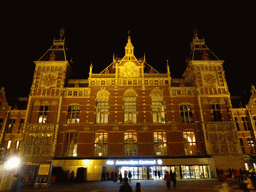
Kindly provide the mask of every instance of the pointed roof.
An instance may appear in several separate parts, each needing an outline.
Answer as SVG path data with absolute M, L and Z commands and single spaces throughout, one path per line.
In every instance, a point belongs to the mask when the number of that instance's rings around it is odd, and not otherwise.
M 199 39 L 198 36 L 197 31 L 198 30 L 194 29 L 194 35 L 193 40 L 191 44 L 191 49 L 190 60 L 220 60 L 205 44 L 205 43 L 204 39 Z
M 64 29 L 63 27 L 60 31 L 60 38 L 57 40 L 56 41 L 54 37 L 53 44 L 49 49 L 38 61 L 66 61 L 65 46 Z

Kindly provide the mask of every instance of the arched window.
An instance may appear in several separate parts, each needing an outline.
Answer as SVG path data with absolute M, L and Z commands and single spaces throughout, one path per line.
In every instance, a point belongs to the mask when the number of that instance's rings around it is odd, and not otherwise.
M 187 131 L 189 132 L 183 132 L 184 144 L 185 155 L 197 155 L 197 151 L 196 140 L 195 133 L 191 131 Z
M 95 156 L 107 156 L 107 149 L 108 137 L 108 133 L 104 132 L 98 132 L 100 133 L 95 133 L 95 137 L 94 150 L 95 148 L 94 152 Z
M 165 119 L 164 104 L 163 106 L 164 99 L 163 90 L 157 88 L 153 90 L 150 95 L 151 96 L 152 106 L 152 111 L 153 123 L 165 123 Z
M 166 132 L 154 132 L 154 151 L 156 155 L 167 155 L 167 147 L 166 136 Z
M 78 133 L 76 132 L 67 132 L 66 134 L 65 132 L 64 148 L 64 156 L 77 156 L 77 147 Z
M 131 88 L 127 90 L 126 91 L 124 94 L 124 123 L 137 123 L 137 101 L 136 99 L 137 95 L 133 88 Z
M 80 123 L 80 117 L 81 109 L 79 105 L 72 105 L 68 106 L 68 111 L 67 120 L 67 124 L 76 124 Z
M 101 90 L 97 92 L 96 101 L 96 123 L 108 123 L 108 118 L 109 102 L 109 97 L 110 93 L 106 90 L 105 89 L 101 89 Z
M 135 132 L 125 132 L 124 135 L 124 144 L 125 152 L 125 156 L 136 156 L 137 154 L 137 133 Z
M 192 105 L 188 104 L 181 104 L 180 107 L 180 114 L 181 122 L 185 123 L 189 123 L 194 122 L 193 114 L 192 109 Z

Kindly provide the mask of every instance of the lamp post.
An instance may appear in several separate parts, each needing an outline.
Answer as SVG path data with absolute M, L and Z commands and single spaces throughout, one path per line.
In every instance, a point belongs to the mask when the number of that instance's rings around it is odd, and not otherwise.
M 17 157 L 11 157 L 2 165 L 0 165 L 1 166 L 0 169 L 1 180 L 0 183 L 0 191 L 5 190 L 9 190 L 11 186 L 12 182 L 12 175 L 15 174 L 20 166 L 21 160 Z

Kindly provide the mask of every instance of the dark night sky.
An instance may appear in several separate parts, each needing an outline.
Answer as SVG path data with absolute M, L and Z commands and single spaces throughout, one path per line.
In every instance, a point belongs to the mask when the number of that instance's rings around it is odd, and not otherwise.
M 43 7 L 28 8 L 28 4 L 14 5 L 10 8 L 6 8 L 5 12 L 0 15 L 3 19 L 1 27 L 1 64 L 0 87 L 5 87 L 8 101 L 13 97 L 25 97 L 29 95 L 35 64 L 32 62 L 38 60 L 52 45 L 54 36 L 59 38 L 59 31 L 64 24 L 66 43 L 69 49 L 66 53 L 68 58 L 72 57 L 74 62 L 70 65 L 73 71 L 72 79 L 87 79 L 89 67 L 92 61 L 94 73 L 99 73 L 112 62 L 113 52 L 119 57 L 124 57 L 124 50 L 127 40 L 127 33 L 129 29 L 136 57 L 140 58 L 145 53 L 147 62 L 160 72 L 166 72 L 166 59 L 168 59 L 172 78 L 181 78 L 186 66 L 185 61 L 190 53 L 190 43 L 192 41 L 194 25 L 198 32 L 199 38 L 204 37 L 206 44 L 217 57 L 224 61 L 224 67 L 227 81 L 231 95 L 242 95 L 244 91 L 249 93 L 252 83 L 256 86 L 255 65 L 256 39 L 255 16 L 250 5 L 233 4 L 226 7 L 218 5 L 205 5 L 166 6 L 170 4 L 158 6 L 154 4 L 141 6 L 137 5 L 114 5 L 98 3 L 98 5 L 76 5 L 56 6 L 48 4 Z

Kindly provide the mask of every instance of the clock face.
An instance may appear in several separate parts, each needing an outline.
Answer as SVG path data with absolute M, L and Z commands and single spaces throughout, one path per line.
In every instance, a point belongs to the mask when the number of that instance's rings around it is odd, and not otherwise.
M 56 80 L 55 76 L 51 74 L 48 74 L 44 76 L 42 80 L 44 86 L 48 87 L 53 85 L 56 81 Z
M 121 70 L 120 75 L 123 77 L 139 77 L 139 71 L 135 64 L 136 63 L 131 62 L 127 62 L 124 66 L 121 67 Z
M 214 84 L 216 81 L 216 80 L 215 76 L 211 74 L 207 74 L 206 76 L 205 74 L 205 81 L 210 84 Z

